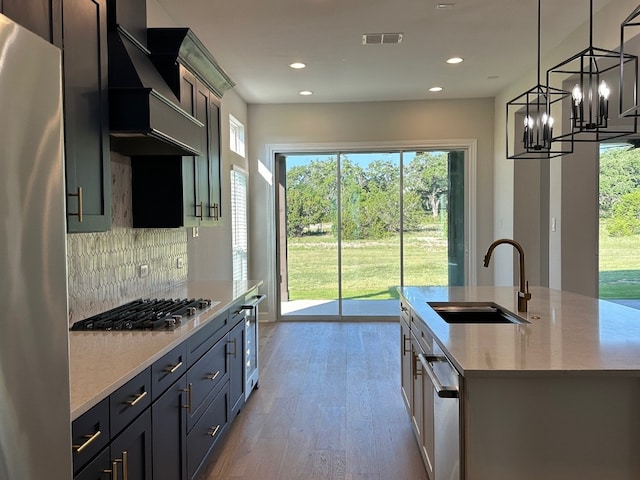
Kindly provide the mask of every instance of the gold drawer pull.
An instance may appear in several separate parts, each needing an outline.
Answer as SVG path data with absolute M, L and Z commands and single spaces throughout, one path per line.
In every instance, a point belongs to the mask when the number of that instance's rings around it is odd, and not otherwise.
M 207 433 L 212 437 L 214 437 L 216 435 L 220 428 L 220 425 L 218 425 L 211 430 Z
M 123 480 L 128 480 L 128 452 L 126 451 L 122 451 L 122 459 L 116 459 L 114 462 L 115 466 L 118 463 L 122 463 L 123 476 Z M 116 475 L 116 480 L 117 480 L 117 473 Z
M 133 400 L 127 401 L 126 403 L 131 407 L 135 406 L 138 403 L 147 395 L 147 391 L 145 391 L 140 394 L 136 394 L 136 398 Z
M 74 447 L 76 450 L 76 454 L 81 452 L 86 448 L 101 435 L 101 431 L 99 429 L 98 431 L 92 435 L 86 435 L 83 437 L 88 439 L 81 445 L 73 445 L 73 449 Z
M 407 354 L 411 353 L 411 338 L 404 335 L 403 336 L 403 354 Z M 409 341 L 409 348 L 407 348 L 407 341 Z
M 203 218 L 203 202 L 199 202 L 201 203 L 195 205 L 195 213 L 194 217 L 199 218 L 201 221 Z M 198 207 L 200 209 L 200 213 L 198 216 Z
M 103 470 L 103 473 L 110 473 L 111 475 L 112 480 L 118 480 L 118 468 L 117 463 L 118 462 L 114 461 L 112 463 L 112 469 L 108 470 Z
M 192 388 L 193 384 L 189 382 L 187 389 L 182 389 L 182 391 L 187 393 L 188 397 L 188 401 L 186 405 L 182 405 L 182 408 L 187 408 L 190 415 L 191 413 L 192 415 Z
M 168 373 L 175 373 L 183 364 L 183 362 L 181 360 L 179 363 L 172 367 L 173 368 L 168 369 Z
M 237 338 L 234 338 L 226 343 L 231 344 L 233 344 L 234 349 L 232 353 L 231 352 L 227 352 L 228 355 L 233 355 L 234 359 L 237 357 Z
M 83 221 L 83 192 L 82 187 L 78 186 L 76 193 L 69 193 L 68 196 L 71 197 L 78 197 L 77 206 L 77 212 L 68 212 L 68 216 L 77 216 L 80 223 L 84 222 Z
M 218 371 L 214 373 L 214 374 L 207 377 L 209 380 L 213 381 L 217 378 L 220 373 L 220 371 Z

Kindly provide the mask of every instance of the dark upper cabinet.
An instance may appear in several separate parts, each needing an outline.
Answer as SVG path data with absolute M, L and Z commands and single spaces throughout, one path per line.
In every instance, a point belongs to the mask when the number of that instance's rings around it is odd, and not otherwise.
M 56 46 L 62 47 L 62 34 L 60 18 L 61 18 L 61 0 L 0 0 L 0 12 L 10 18 L 17 23 L 30 30 Z
M 172 29 L 148 29 L 147 40 L 153 63 L 178 99 L 182 108 L 204 125 L 197 142 L 201 155 L 176 157 L 167 156 L 133 157 L 132 164 L 133 206 L 133 227 L 153 228 L 190 226 L 213 226 L 221 221 L 220 98 L 227 89 L 234 85 L 218 66 L 211 55 L 188 28 Z
M 62 7 L 63 21 L 63 45 L 65 154 L 67 198 L 67 226 L 69 232 L 108 231 L 111 226 L 111 186 L 108 109 L 107 18 L 106 0 L 65 0 Z

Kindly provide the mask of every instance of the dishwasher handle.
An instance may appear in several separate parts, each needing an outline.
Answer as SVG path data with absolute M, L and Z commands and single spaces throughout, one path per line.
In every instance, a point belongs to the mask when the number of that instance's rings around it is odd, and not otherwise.
M 438 397 L 443 398 L 459 398 L 459 391 L 458 387 L 452 386 L 443 386 L 440 382 L 431 364 L 433 362 L 449 362 L 444 355 L 430 355 L 426 356 L 421 353 L 418 356 L 419 360 L 426 372 L 435 388 Z

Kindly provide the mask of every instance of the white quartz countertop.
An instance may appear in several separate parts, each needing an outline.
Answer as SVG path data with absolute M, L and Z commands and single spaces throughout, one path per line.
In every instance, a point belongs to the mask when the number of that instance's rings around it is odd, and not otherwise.
M 69 331 L 71 416 L 74 420 L 106 397 L 200 329 L 209 321 L 255 287 L 259 286 L 261 282 L 204 281 L 186 283 L 150 296 L 150 298 L 204 298 L 212 300 L 212 306 L 199 312 L 173 331 Z
M 507 287 L 403 287 L 398 290 L 435 336 L 436 340 L 464 376 L 533 373 L 611 374 L 640 376 L 640 310 L 585 296 L 541 287 L 530 287 L 532 296 L 526 313 L 517 312 L 516 296 L 517 288 Z M 451 301 L 493 302 L 526 320 L 530 324 L 448 324 L 437 315 L 426 302 L 447 302 Z

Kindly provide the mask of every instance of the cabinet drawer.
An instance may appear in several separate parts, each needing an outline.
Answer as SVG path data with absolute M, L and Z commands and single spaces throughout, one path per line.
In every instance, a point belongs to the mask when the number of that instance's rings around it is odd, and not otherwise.
M 213 392 L 211 401 L 207 402 L 209 406 L 191 431 L 187 436 L 187 457 L 188 479 L 194 479 L 206 464 L 206 460 L 210 452 L 226 429 L 228 422 L 228 382 L 220 386 L 223 387 Z
M 188 411 L 187 429 L 190 429 L 207 407 L 204 403 L 205 399 L 215 387 L 227 380 L 228 376 L 228 365 L 226 351 L 226 336 L 216 344 L 192 367 L 187 371 L 187 381 L 190 392 L 188 395 L 190 407 Z
M 225 335 L 228 330 L 229 320 L 228 310 L 220 313 L 206 324 L 200 331 L 190 337 L 187 341 L 187 359 L 188 367 L 190 367 L 203 355 L 219 340 Z
M 149 367 L 135 377 L 120 388 L 110 396 L 110 421 L 111 435 L 115 437 L 124 427 L 130 423 L 150 405 L 151 397 L 151 368 Z
M 109 412 L 109 403 L 108 398 L 102 401 L 78 418 L 72 422 L 72 440 L 73 462 L 74 472 L 76 472 L 81 468 L 92 458 L 109 443 L 110 437 Z
M 185 341 L 183 343 L 154 363 L 151 368 L 152 382 L 151 390 L 152 392 L 152 400 L 157 399 L 162 393 L 185 373 L 187 366 L 186 355 L 187 347 Z

